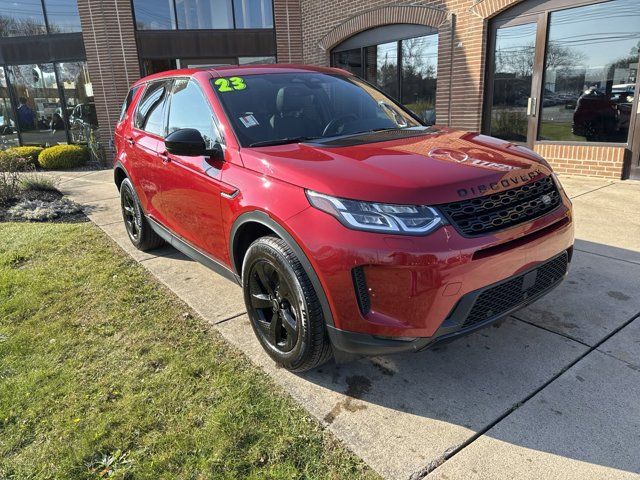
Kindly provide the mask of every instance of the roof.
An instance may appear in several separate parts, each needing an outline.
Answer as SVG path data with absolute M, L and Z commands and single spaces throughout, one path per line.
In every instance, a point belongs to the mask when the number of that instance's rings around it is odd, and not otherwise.
M 295 64 L 263 64 L 261 65 L 227 65 L 208 68 L 196 68 L 169 70 L 147 76 L 137 81 L 136 84 L 148 82 L 152 80 L 178 76 L 192 76 L 204 72 L 209 73 L 212 78 L 234 75 L 243 76 L 261 74 L 286 73 L 303 73 L 314 72 L 347 75 L 352 74 L 342 69 L 325 67 Z

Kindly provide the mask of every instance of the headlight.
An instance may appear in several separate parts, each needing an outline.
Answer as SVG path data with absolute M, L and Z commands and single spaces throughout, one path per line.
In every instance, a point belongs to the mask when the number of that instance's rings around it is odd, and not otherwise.
M 338 219 L 342 224 L 351 229 L 385 233 L 412 235 L 424 235 L 438 228 L 443 223 L 442 218 L 435 209 L 427 206 L 402 205 L 368 202 L 338 198 L 311 191 L 305 191 L 312 206 L 332 215 Z

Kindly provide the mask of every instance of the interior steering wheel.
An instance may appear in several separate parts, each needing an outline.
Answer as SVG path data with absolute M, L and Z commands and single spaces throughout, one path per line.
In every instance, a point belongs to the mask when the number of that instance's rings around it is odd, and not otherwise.
M 343 127 L 347 120 L 352 119 L 356 121 L 358 117 L 354 114 L 347 114 L 331 120 L 327 124 L 324 128 L 322 134 L 324 136 L 329 136 L 329 134 L 337 134 L 341 133 L 337 127 L 341 126 Z

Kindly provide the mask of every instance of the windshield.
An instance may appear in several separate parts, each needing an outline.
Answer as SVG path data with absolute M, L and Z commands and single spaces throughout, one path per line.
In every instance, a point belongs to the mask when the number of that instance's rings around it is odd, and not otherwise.
M 228 116 L 242 146 L 257 146 L 272 145 L 391 129 L 422 127 L 421 123 L 394 101 L 366 83 L 353 77 L 310 72 L 306 73 L 282 73 L 224 77 L 212 80 L 212 85 Z

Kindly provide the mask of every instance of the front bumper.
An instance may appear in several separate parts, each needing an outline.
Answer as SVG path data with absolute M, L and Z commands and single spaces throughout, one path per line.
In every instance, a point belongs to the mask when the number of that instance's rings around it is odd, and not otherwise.
M 346 229 L 335 218 L 311 207 L 287 220 L 297 242 L 304 250 L 319 278 L 333 315 L 333 322 L 327 329 L 336 349 L 367 354 L 375 354 L 420 349 L 481 327 L 535 300 L 559 283 L 508 308 L 498 317 L 487 318 L 470 325 L 453 321 L 462 314 L 456 310 L 463 300 L 476 297 L 488 288 L 530 272 L 564 252 L 569 256 L 573 242 L 573 224 L 569 200 L 562 193 L 562 204 L 543 217 L 494 234 L 473 238 L 462 237 L 452 226 L 447 225 L 424 237 L 409 237 L 360 232 Z M 363 290 L 368 301 L 363 303 Z M 364 284 L 360 283 L 357 278 L 364 278 Z
M 328 333 L 334 348 L 347 353 L 366 355 L 378 355 L 423 350 L 461 337 L 491 324 L 534 302 L 558 286 L 566 276 L 573 249 L 571 248 L 544 263 L 515 276 L 469 293 L 462 297 L 433 336 L 408 340 L 400 340 L 341 330 L 334 327 L 328 327 Z M 493 306 L 497 311 L 490 310 Z

